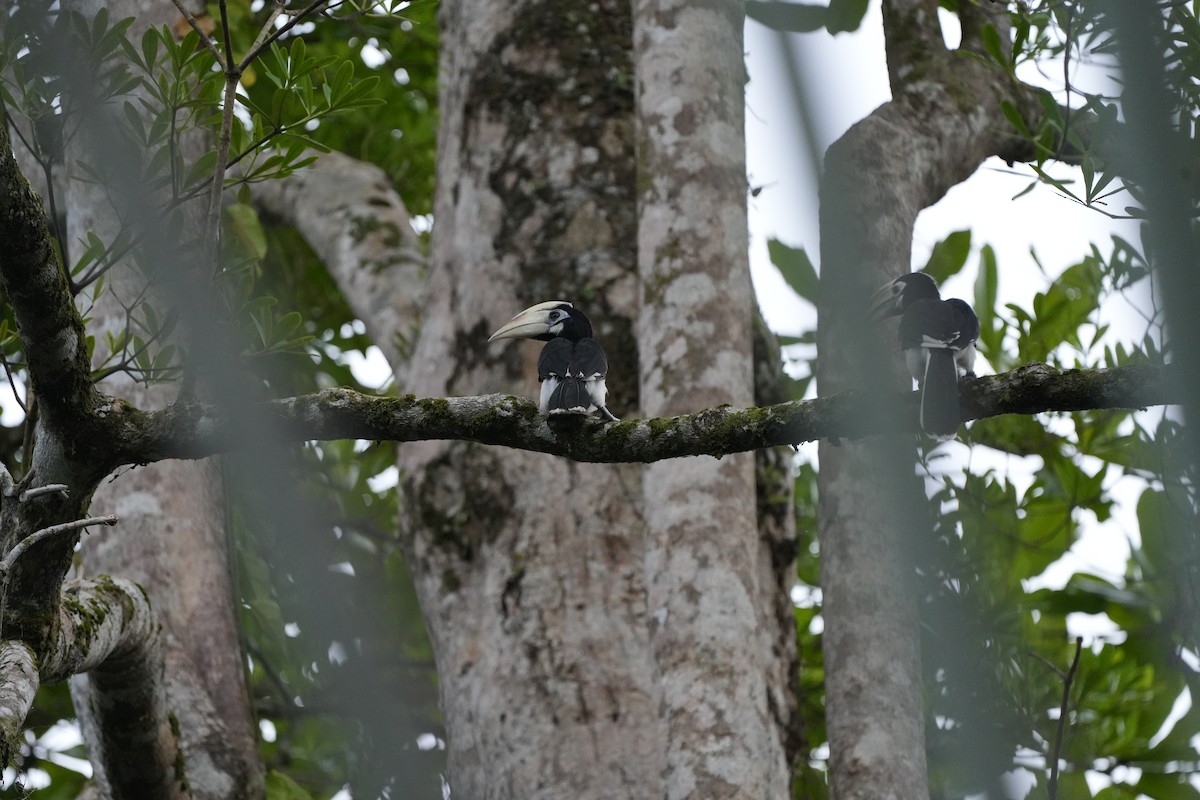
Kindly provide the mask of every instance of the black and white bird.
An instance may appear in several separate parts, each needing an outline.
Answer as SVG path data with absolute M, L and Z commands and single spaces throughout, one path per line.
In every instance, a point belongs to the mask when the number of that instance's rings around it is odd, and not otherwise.
M 910 372 L 921 388 L 920 426 L 927 434 L 941 441 L 954 439 L 961 421 L 958 387 L 958 367 L 969 377 L 974 377 L 975 344 L 980 332 L 979 318 L 967 303 L 959 299 L 942 300 L 935 280 L 923 273 L 910 273 L 902 276 L 878 290 L 873 298 L 870 316 L 876 321 L 900 314 L 899 339 Z
M 539 406 L 541 413 L 549 415 L 570 414 L 591 414 L 598 411 L 609 420 L 619 421 L 606 407 L 606 389 L 607 359 L 598 342 L 594 339 L 591 322 L 584 314 L 565 301 L 548 301 L 527 308 L 490 336 L 489 342 L 507 338 L 528 338 L 547 342 L 538 359 L 538 377 L 541 384 Z

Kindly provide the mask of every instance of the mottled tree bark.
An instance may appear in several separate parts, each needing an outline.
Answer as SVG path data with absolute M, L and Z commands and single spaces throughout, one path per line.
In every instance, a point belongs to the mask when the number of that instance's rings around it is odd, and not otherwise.
M 655 665 L 649 649 L 641 555 L 644 543 L 639 468 L 571 464 L 545 456 L 459 444 L 424 443 L 400 449 L 402 513 L 410 563 L 435 651 L 448 736 L 449 778 L 454 796 L 477 798 L 645 797 L 647 787 L 661 786 L 665 740 L 655 692 Z M 570 300 L 590 316 L 610 359 L 610 407 L 620 416 L 637 409 L 637 356 L 630 333 L 637 308 L 634 260 L 632 73 L 629 8 L 618 0 L 604 0 L 594 15 L 560 2 L 453 2 L 443 3 L 438 194 L 426 310 L 403 392 L 444 395 L 499 389 L 535 395 L 537 344 L 516 342 L 488 345 L 487 335 L 523 307 L 548 299 Z
M 748 405 L 753 399 L 752 292 L 747 265 L 747 229 L 741 4 L 640 1 L 635 3 L 634 43 L 637 62 L 639 203 L 638 262 L 643 291 L 638 330 L 643 415 L 666 416 L 721 404 Z M 768 544 L 758 533 L 755 460 L 746 453 L 721 459 L 697 458 L 652 464 L 642 475 L 648 530 L 646 569 L 653 652 L 660 676 L 659 701 L 666 732 L 666 790 L 668 798 L 781 797 L 787 795 L 788 775 L 784 730 L 774 712 L 788 716 L 790 649 L 775 648 L 778 621 L 773 612 L 778 591 Z
M 866 298 L 874 288 L 910 270 L 912 231 L 918 213 L 966 178 L 990 155 L 1029 158 L 1028 146 L 1006 133 L 1012 129 L 1000 112 L 1000 98 L 1010 99 L 1033 120 L 1037 115 L 1034 92 L 1011 83 L 1003 72 L 945 48 L 938 25 L 936 0 L 884 0 L 884 21 L 892 99 L 852 128 L 827 152 L 821 200 L 822 297 L 818 333 L 820 393 L 824 395 L 850 388 L 909 386 L 898 353 L 879 356 L 877 342 L 889 340 L 887 330 L 864 324 Z M 909 542 L 927 533 L 922 487 L 914 480 L 912 439 L 884 438 L 861 443 L 821 442 L 820 526 L 825 627 L 826 704 L 833 794 L 842 800 L 893 798 L 909 800 L 928 796 L 925 763 L 922 690 Z M 979 35 L 983 22 L 995 23 L 1003 35 L 1009 29 L 1003 8 L 995 16 L 963 3 L 963 48 L 980 52 Z
M 467 797 L 686 797 L 728 790 L 750 798 L 778 793 L 788 782 L 782 733 L 790 710 L 791 621 L 785 612 L 790 559 L 758 540 L 755 512 L 761 512 L 773 543 L 791 540 L 790 510 L 756 504 L 754 459 L 700 460 L 647 477 L 637 467 L 601 467 L 456 443 L 421 443 L 401 449 L 403 516 L 411 563 L 437 655 L 447 727 L 452 791 Z M 536 344 L 485 345 L 488 333 L 522 307 L 545 299 L 570 299 L 591 316 L 610 359 L 610 405 L 618 415 L 694 410 L 716 402 L 751 403 L 750 291 L 746 263 L 739 12 L 735 3 L 717 13 L 704 13 L 675 47 L 721 46 L 726 60 L 685 87 L 661 72 L 674 56 L 650 65 L 651 104 L 684 90 L 689 96 L 686 120 L 665 120 L 664 135 L 680 123 L 720 132 L 729 150 L 718 180 L 665 169 L 676 153 L 660 152 L 662 202 L 646 204 L 639 229 L 634 188 L 633 12 L 612 0 L 583 16 L 558 3 L 448 3 L 443 8 L 441 131 L 433 253 L 415 352 L 391 352 L 403 393 L 454 395 L 497 389 L 535 394 Z M 716 360 L 654 358 L 652 379 L 638 369 L 638 355 L 672 343 L 655 339 L 656 324 L 638 320 L 637 247 L 649 248 L 683 195 L 706 192 L 706 212 L 678 222 L 689 231 L 669 271 L 695 270 L 654 301 L 652 314 L 680 322 L 699 310 L 717 315 L 699 328 L 670 328 L 673 344 L 697 346 L 706 334 L 728 342 Z M 696 101 L 714 73 L 728 86 L 719 109 Z M 643 492 L 688 518 L 644 513 Z M 411 275 L 387 271 L 395 296 L 412 295 Z M 670 27 L 648 7 L 641 35 Z M 342 280 L 353 308 L 364 309 L 368 298 Z M 690 524 L 716 505 L 719 518 L 694 531 Z M 706 308 L 685 290 L 706 283 Z M 652 343 L 634 345 L 634 324 Z M 688 501 L 707 496 L 704 508 L 687 509 Z M 639 405 L 639 385 L 656 399 Z M 693 650 L 718 645 L 707 658 Z M 699 576 L 680 572 L 701 563 Z

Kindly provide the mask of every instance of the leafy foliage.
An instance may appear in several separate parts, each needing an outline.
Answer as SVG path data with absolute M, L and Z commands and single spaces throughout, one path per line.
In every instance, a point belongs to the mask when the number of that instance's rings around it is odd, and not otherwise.
M 387 483 L 372 487 L 393 465 L 391 447 L 340 441 L 291 455 L 281 452 L 229 459 L 225 473 L 239 573 L 253 698 L 263 726 L 270 798 L 328 797 L 347 785 L 359 796 L 440 796 L 444 759 L 432 655 L 394 529 L 395 498 Z M 379 5 L 332 4 L 329 15 L 286 29 L 242 74 L 239 112 L 231 128 L 219 250 L 212 278 L 245 364 L 274 397 L 307 392 L 335 384 L 363 388 L 347 364 L 348 353 L 364 358 L 370 345 L 321 264 L 295 233 L 264 225 L 252 203 L 249 186 L 289 175 L 332 146 L 380 162 L 406 190 L 413 208 L 427 212 L 433 185 L 436 65 L 435 4 L 422 1 L 392 15 Z M 103 10 L 92 20 L 38 3 L 20 3 L 0 15 L 0 93 L 11 125 L 43 169 L 52 217 L 59 200 L 52 194 L 65 149 L 80 130 L 71 99 L 78 77 L 52 54 L 79 53 L 96 101 L 106 105 L 121 143 L 140 154 L 135 182 L 162 200 L 171 238 L 197 254 L 203 249 L 196 228 L 184 221 L 209 190 L 218 158 L 225 76 L 195 30 L 156 28 L 130 41 L 130 19 L 114 24 Z M 180 315 L 144 290 L 126 301 L 124 325 L 88 341 L 97 380 L 121 371 L 145 383 L 179 379 L 188 370 L 190 354 L 171 339 Z M 108 240 L 93 232 L 70 244 L 57 230 L 60 252 L 72 252 L 71 286 L 86 314 L 95 298 L 110 290 L 105 278 L 117 263 L 136 263 L 148 287 L 163 267 L 147 256 L 146 232 L 131 223 Z M 37 796 L 76 796 L 82 778 L 48 759 L 34 735 L 70 713 L 66 690 L 40 695 L 18 784 L 49 774 L 50 787 Z M 273 6 L 255 12 L 248 3 L 227 3 L 234 51 L 247 52 Z M 0 360 L 18 392 L 27 381 L 10 308 L 6 303 L 0 311 Z M 297 487 L 328 505 L 304 515 L 294 503 L 268 503 L 295 495 Z M 99 185 L 112 180 L 108 163 L 82 165 Z M 3 455 L 10 466 L 22 464 L 20 430 Z M 304 586 L 341 584 L 319 604 Z M 263 496 L 263 475 L 278 493 Z
M 933 797 L 1194 797 L 1200 713 L 1187 702 L 1200 674 L 1196 584 L 1197 560 L 1195 474 L 1176 454 L 1184 432 L 1175 414 L 1088 411 L 1043 418 L 1007 417 L 976 421 L 962 437 L 971 450 L 961 458 L 923 449 L 931 535 L 915 558 L 920 589 L 927 710 L 927 749 Z M 1109 311 L 1133 291 L 1155 300 L 1147 285 L 1157 266 L 1144 228 L 1137 242 L 1114 236 L 1107 245 L 1095 244 L 1077 262 L 1052 272 L 1031 254 L 1045 282 L 1026 303 L 1002 303 L 1004 272 L 992 247 L 974 242 L 968 230 L 953 232 L 935 246 L 924 270 L 939 280 L 974 269 L 974 305 L 982 323 L 978 351 L 997 373 L 1036 361 L 1098 369 L 1171 357 L 1159 307 L 1138 310 L 1145 327 L 1111 327 Z M 1130 555 L 1124 576 L 1104 575 L 1076 566 L 1059 589 L 1049 576 L 1063 573 L 1064 557 L 1087 528 L 1119 522 L 1128 529 Z M 805 731 L 824 730 L 818 716 L 822 678 L 811 628 L 820 615 L 820 593 L 808 591 L 795 611 L 802 652 Z M 1081 201 L 1102 210 L 1115 181 L 1137 199 L 1136 181 L 1105 159 L 1097 145 L 1080 161 Z M 810 303 L 815 295 L 816 269 L 802 250 L 772 242 L 770 255 L 788 284 Z M 824 797 L 821 741 L 807 740 L 812 758 L 794 772 L 793 797 Z M 815 493 L 815 469 L 801 463 L 796 486 L 798 529 L 816 526 L 806 500 Z M 1072 632 L 1082 619 L 1101 617 L 1115 624 L 1115 632 L 1089 638 L 1077 656 Z M 800 585 L 816 586 L 816 553 L 801 550 Z M 1116 120 L 1113 102 L 1090 99 L 1100 129 Z M 1057 154 L 1052 136 L 1025 128 L 1030 138 L 1043 137 L 1046 169 Z M 1093 794 L 1088 780 L 1104 776 L 1109 786 Z M 1045 181 L 1060 191 L 1072 191 L 1069 179 Z M 1037 39 L 1049 51 L 1049 29 L 1037 30 Z M 1176 4 L 1170 16 L 1190 13 Z M 810 331 L 790 341 L 812 340 Z
M 333 149 L 379 165 L 388 173 L 410 212 L 428 215 L 433 191 L 436 131 L 437 63 L 436 2 L 419 0 L 409 3 L 396 3 L 392 14 L 371 3 L 364 9 L 347 11 L 341 20 L 321 20 L 310 32 L 294 38 L 303 43 L 308 57 L 343 65 L 356 63 L 355 73 L 367 69 L 370 78 L 354 85 L 370 103 L 340 108 L 336 123 L 319 117 L 304 123 L 303 137 L 312 147 Z M 273 108 L 281 92 L 268 71 L 266 83 L 259 79 L 268 65 L 257 65 L 244 81 L 248 101 L 261 108 Z M 247 46 L 255 28 L 251 23 L 233 27 L 236 43 Z M 252 16 L 249 2 L 231 3 L 236 13 Z M 292 120 L 288 128 L 299 127 Z M 292 70 L 302 76 L 303 70 Z

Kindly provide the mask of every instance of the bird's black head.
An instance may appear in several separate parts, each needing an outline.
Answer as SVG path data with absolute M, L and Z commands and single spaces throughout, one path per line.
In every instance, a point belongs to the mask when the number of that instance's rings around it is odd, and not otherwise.
M 522 311 L 488 338 L 489 342 L 506 338 L 525 338 L 547 341 L 556 338 L 563 338 L 574 341 L 592 337 L 593 333 L 590 321 L 582 312 L 574 308 L 571 303 L 564 301 L 548 301 L 536 305 Z
M 876 321 L 901 314 L 914 302 L 921 299 L 940 299 L 940 294 L 936 283 L 933 278 L 924 273 L 918 272 L 904 275 L 885 285 L 874 293 L 869 314 L 870 318 Z

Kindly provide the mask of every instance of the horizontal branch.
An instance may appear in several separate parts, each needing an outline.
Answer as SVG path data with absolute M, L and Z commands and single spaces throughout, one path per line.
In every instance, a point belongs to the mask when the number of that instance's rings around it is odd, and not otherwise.
M 87 711 L 113 721 L 105 730 L 105 745 L 136 754 L 137 773 L 123 784 L 134 788 L 121 796 L 172 797 L 176 753 L 165 696 L 161 633 L 146 595 L 139 587 L 127 580 L 102 578 L 90 581 L 79 581 L 66 588 L 59 609 L 58 640 L 39 664 L 28 644 L 18 641 L 0 641 L 0 763 L 10 764 L 39 684 L 60 682 L 71 676 L 89 671 L 93 695 Z
M 145 653 L 160 647 L 158 624 L 145 592 L 131 581 L 103 576 L 97 579 L 72 582 L 64 588 L 57 629 L 57 640 L 51 652 L 46 653 L 39 667 L 43 682 L 56 683 L 76 674 L 108 665 L 136 654 L 135 660 L 153 661 Z
M 594 418 L 571 417 L 547 420 L 528 399 L 498 394 L 455 398 L 374 397 L 346 389 L 327 389 L 315 394 L 264 403 L 235 416 L 213 406 L 195 403 L 178 404 L 150 414 L 114 400 L 104 415 L 118 448 L 113 467 L 172 458 L 195 459 L 255 446 L 316 440 L 359 439 L 400 442 L 455 439 L 558 455 L 582 462 L 634 463 L 697 455 L 720 455 L 825 438 L 849 438 L 918 431 L 917 393 L 851 392 L 757 408 L 717 407 L 678 417 L 606 423 Z M 1064 370 L 1035 363 L 1001 375 L 965 380 L 960 385 L 965 420 L 1003 415 L 1091 409 L 1136 408 L 1182 402 L 1185 392 L 1173 382 L 1173 367 L 1138 365 L 1106 370 Z

